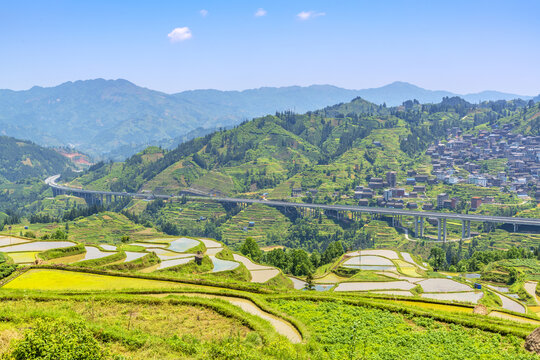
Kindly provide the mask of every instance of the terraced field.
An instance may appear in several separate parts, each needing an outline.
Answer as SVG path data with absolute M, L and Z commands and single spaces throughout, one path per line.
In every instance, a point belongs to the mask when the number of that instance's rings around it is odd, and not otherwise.
M 276 209 L 259 204 L 255 204 L 249 206 L 221 226 L 223 240 L 227 243 L 232 244 L 244 241 L 246 237 L 252 237 L 261 245 L 266 244 L 266 233 L 272 233 L 285 237 L 288 228 L 291 224 L 288 218 L 287 218 Z M 254 225 L 250 226 L 251 221 Z

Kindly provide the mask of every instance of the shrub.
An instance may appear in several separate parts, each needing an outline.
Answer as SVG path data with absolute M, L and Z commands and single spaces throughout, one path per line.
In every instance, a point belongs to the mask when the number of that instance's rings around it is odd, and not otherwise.
M 14 343 L 12 353 L 6 358 L 13 360 L 38 359 L 77 360 L 97 360 L 106 359 L 107 355 L 88 328 L 82 322 L 65 323 L 67 322 L 38 320 L 33 328 L 29 329 L 24 335 L 23 339 L 19 340 Z

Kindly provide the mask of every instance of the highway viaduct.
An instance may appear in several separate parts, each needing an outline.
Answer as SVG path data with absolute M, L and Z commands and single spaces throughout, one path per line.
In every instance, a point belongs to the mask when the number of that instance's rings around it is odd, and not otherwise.
M 508 224 L 513 225 L 514 231 L 518 231 L 520 225 L 524 225 L 536 227 L 540 230 L 540 219 L 532 218 L 507 217 L 472 214 L 464 214 L 428 211 L 415 211 L 389 208 L 356 206 L 350 205 L 332 205 L 305 203 L 299 203 L 282 201 L 209 196 L 205 194 L 192 191 L 187 191 L 180 195 L 161 195 L 145 193 L 112 192 L 80 189 L 57 184 L 56 182 L 60 176 L 56 175 L 48 178 L 44 181 L 52 188 L 55 196 L 62 194 L 72 194 L 83 198 L 90 204 L 110 202 L 120 197 L 127 197 L 149 199 L 169 199 L 185 196 L 192 201 L 210 201 L 224 203 L 231 203 L 244 205 L 251 204 L 263 204 L 268 206 L 299 209 L 302 213 L 308 213 L 321 211 L 332 212 L 339 218 L 351 213 L 354 218 L 362 214 L 385 216 L 391 216 L 394 227 L 403 223 L 403 216 L 414 217 L 414 235 L 421 238 L 424 236 L 424 222 L 427 218 L 436 220 L 438 241 L 445 242 L 447 238 L 447 220 L 454 220 L 461 221 L 462 226 L 461 237 L 465 239 L 471 237 L 471 222 L 484 222 L 498 224 Z

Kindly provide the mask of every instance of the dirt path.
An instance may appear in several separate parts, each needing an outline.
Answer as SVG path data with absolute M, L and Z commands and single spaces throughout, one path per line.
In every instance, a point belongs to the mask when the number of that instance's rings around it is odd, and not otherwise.
M 192 293 L 180 293 L 176 294 L 156 294 L 151 296 L 160 297 L 165 297 L 171 295 L 175 295 L 195 297 L 211 298 L 224 300 L 248 313 L 259 317 L 269 322 L 276 331 L 278 333 L 288 338 L 293 343 L 298 343 L 302 342 L 302 338 L 300 334 L 294 326 L 288 322 L 261 309 L 256 304 L 249 300 L 241 298 L 208 294 Z

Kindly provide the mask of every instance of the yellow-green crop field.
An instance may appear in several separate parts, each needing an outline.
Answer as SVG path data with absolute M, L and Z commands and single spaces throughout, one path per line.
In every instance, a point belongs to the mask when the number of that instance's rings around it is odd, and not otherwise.
M 10 256 L 16 264 L 31 263 L 35 261 L 37 252 L 15 252 L 9 254 L 9 258 Z
M 152 289 L 175 288 L 185 287 L 187 285 L 173 282 L 115 276 L 103 275 L 70 271 L 50 269 L 31 269 L 7 284 L 2 288 L 9 289 L 46 290 L 60 291 L 65 290 L 109 290 L 132 289 Z

